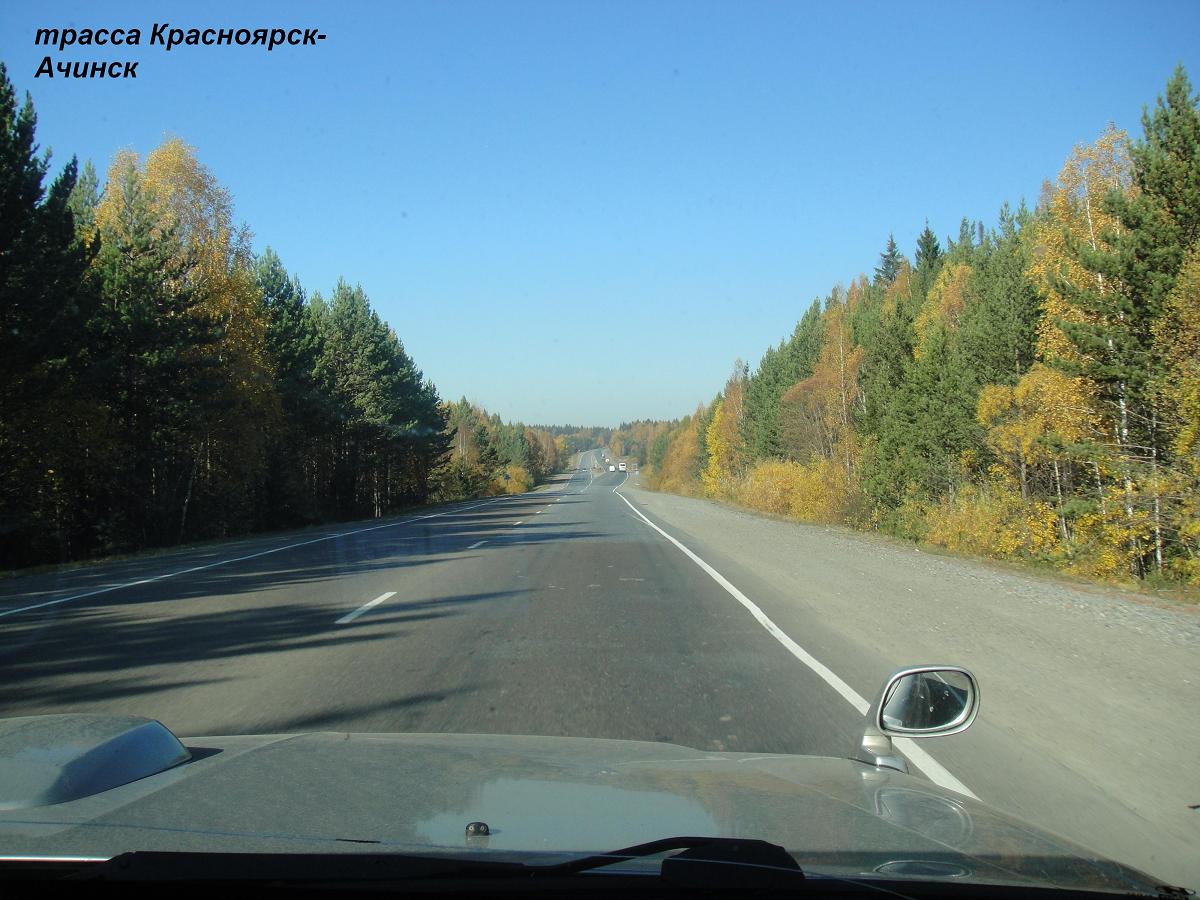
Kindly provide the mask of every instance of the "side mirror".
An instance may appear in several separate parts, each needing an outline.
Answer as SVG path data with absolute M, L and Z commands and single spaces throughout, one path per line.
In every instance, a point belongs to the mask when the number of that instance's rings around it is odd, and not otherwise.
M 857 759 L 878 767 L 888 767 L 904 772 L 908 771 L 906 763 L 896 753 L 890 737 L 922 738 L 955 734 L 969 728 L 978 714 L 980 693 L 977 681 L 972 673 L 963 667 L 950 665 L 928 665 L 902 668 L 891 675 L 878 694 L 867 715 L 867 722 L 856 755 Z

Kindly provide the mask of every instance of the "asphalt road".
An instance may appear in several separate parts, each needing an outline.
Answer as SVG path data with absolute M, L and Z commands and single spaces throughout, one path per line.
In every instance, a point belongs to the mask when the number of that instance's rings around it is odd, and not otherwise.
M 861 608 L 866 587 L 844 602 L 832 594 L 825 610 L 796 601 L 848 580 L 872 546 L 855 542 L 843 558 L 827 543 L 810 553 L 790 551 L 787 575 L 730 550 L 739 537 L 762 549 L 784 523 L 742 522 L 731 512 L 706 523 L 680 501 L 632 492 L 633 504 L 618 493 L 628 476 L 594 469 L 595 450 L 573 472 L 530 494 L 465 503 L 417 515 L 233 542 L 0 581 L 0 717 L 88 710 L 156 717 L 182 736 L 306 731 L 498 733 L 666 741 L 701 749 L 848 756 L 862 730 L 862 706 L 894 664 L 972 659 L 891 659 L 886 645 L 866 639 L 867 624 L 838 621 L 839 611 Z M 1061 743 L 1061 752 L 1031 744 L 1026 723 L 988 717 L 990 684 L 984 684 L 984 717 L 967 735 L 903 747 L 919 774 L 984 799 L 1155 874 L 1179 881 L 1194 875 L 1190 819 L 1167 834 L 1135 801 L 1114 797 L 1069 768 L 1071 733 L 1041 735 Z M 915 576 L 882 561 L 869 583 L 898 611 L 900 585 Z M 961 647 L 907 637 L 903 647 Z
M 861 727 L 861 716 L 819 677 L 802 666 L 706 573 L 638 518 L 614 491 L 625 473 L 592 474 L 587 464 L 544 491 L 461 506 L 445 513 L 325 539 L 317 532 L 282 541 L 251 541 L 83 572 L 21 578 L 3 584 L 0 605 L 0 714 L 7 716 L 82 711 L 125 713 L 156 717 L 180 734 L 235 734 L 315 730 L 506 733 L 667 741 L 700 748 L 847 756 Z M 139 584 L 133 582 L 198 566 L 208 567 Z M 222 562 L 294 543 L 303 544 L 238 561 Z M 57 602 L 116 584 L 128 586 Z

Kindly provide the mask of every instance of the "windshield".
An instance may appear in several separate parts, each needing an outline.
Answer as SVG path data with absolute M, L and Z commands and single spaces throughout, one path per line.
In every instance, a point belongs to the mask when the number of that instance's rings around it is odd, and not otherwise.
M 1199 7 L 1172 1 L 1139 11 L 1094 1 L 984 7 L 699 3 L 94 4 L 5 4 L 0 19 L 0 856 L 243 847 L 593 853 L 684 834 L 755 838 L 784 846 L 812 872 L 1117 884 L 1119 864 L 1174 885 L 1200 887 L 1200 776 L 1190 758 L 1200 739 L 1200 187 Z M 892 671 L 927 663 L 965 666 L 979 683 L 978 719 L 966 675 L 906 682 L 877 717 L 871 710 Z M 869 721 L 904 735 L 863 757 Z M 962 734 L 915 740 L 948 724 Z

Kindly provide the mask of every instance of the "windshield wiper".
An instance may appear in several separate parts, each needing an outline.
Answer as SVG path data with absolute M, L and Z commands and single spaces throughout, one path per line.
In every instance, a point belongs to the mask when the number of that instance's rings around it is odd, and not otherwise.
M 659 840 L 554 864 L 531 864 L 456 857 L 403 854 L 293 854 L 136 851 L 122 854 L 104 862 L 82 865 L 68 876 L 72 880 L 99 880 L 129 882 L 263 882 L 305 884 L 363 883 L 468 877 L 539 880 L 567 878 L 607 866 L 679 850 L 684 851 L 662 859 L 660 876 L 671 883 L 720 887 L 734 884 L 767 887 L 796 885 L 805 879 L 800 867 L 784 848 L 761 840 L 683 836 Z
M 661 875 L 665 880 L 696 882 L 720 887 L 730 882 L 747 885 L 747 878 L 762 879 L 773 885 L 782 882 L 791 884 L 804 879 L 803 871 L 795 860 L 783 847 L 758 839 L 680 836 L 653 841 L 602 854 L 587 857 L 558 864 L 533 867 L 542 873 L 560 875 L 579 873 L 624 861 L 652 856 L 674 850 L 685 851 L 665 858 L 662 862 Z

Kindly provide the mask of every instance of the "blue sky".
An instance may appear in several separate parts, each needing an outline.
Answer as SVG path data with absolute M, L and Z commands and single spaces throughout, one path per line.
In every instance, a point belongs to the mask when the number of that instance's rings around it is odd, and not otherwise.
M 259 249 L 270 244 L 310 291 L 328 292 L 339 276 L 359 282 L 445 398 L 465 395 L 507 418 L 543 423 L 612 424 L 633 418 L 682 416 L 720 389 L 737 356 L 755 363 L 767 345 L 786 335 L 810 301 L 874 265 L 890 229 L 908 255 L 926 218 L 939 235 L 956 234 L 963 215 L 991 223 L 1003 201 L 1034 200 L 1075 143 L 1093 140 L 1109 121 L 1137 133 L 1142 105 L 1153 102 L 1179 61 L 1200 84 L 1200 2 L 1013 4 L 444 2 L 432 3 L 6 3 L 0 10 L 0 53 L 18 90 L 31 92 L 39 115 L 39 139 L 60 165 L 73 153 L 103 169 L 122 146 L 148 152 L 168 134 L 183 137 L 231 191 Z M 142 27 L 141 48 L 69 48 L 62 59 L 140 59 L 137 81 L 34 80 L 44 49 L 33 45 L 36 27 Z M 180 27 L 318 27 L 329 37 L 316 48 L 148 47 L 151 25 L 165 21 Z

